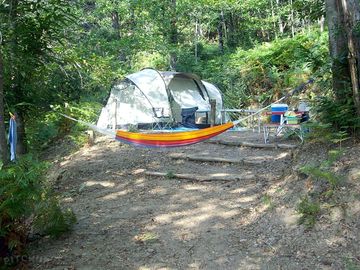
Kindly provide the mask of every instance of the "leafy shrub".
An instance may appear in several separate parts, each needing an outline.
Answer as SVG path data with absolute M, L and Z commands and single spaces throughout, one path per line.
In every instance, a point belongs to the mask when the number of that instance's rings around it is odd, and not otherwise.
M 83 131 L 88 128 L 78 123 L 61 115 L 61 113 L 86 122 L 92 123 L 96 121 L 102 107 L 100 103 L 94 102 L 81 102 L 78 104 L 66 104 L 63 106 L 58 105 L 53 107 L 54 110 L 41 115 L 34 119 L 27 127 L 27 133 L 30 149 L 33 151 L 38 151 L 44 149 L 52 142 L 65 137 L 65 136 L 69 136 L 75 143 L 80 144 L 85 140 L 86 136 Z
M 318 202 L 314 202 L 310 200 L 308 196 L 305 196 L 300 202 L 297 208 L 298 213 L 302 214 L 299 220 L 299 223 L 302 224 L 307 228 L 311 228 L 315 225 L 317 216 L 319 215 L 320 211 L 320 205 Z
M 44 177 L 44 172 L 48 165 L 36 161 L 30 156 L 23 156 L 18 162 L 0 170 L 0 242 L 4 242 L 0 250 L 0 257 L 5 257 L 15 255 L 21 255 L 29 228 L 29 223 L 35 225 L 37 231 L 56 237 L 61 233 L 70 229 L 75 220 L 74 214 L 69 210 L 63 211 L 58 202 L 52 193 Z
M 196 64 L 193 48 L 184 48 L 180 51 L 178 65 L 180 71 L 193 72 L 199 75 L 205 80 L 209 81 L 217 85 L 224 92 L 225 107 L 230 108 L 243 108 L 252 105 L 260 106 L 270 103 L 305 81 L 310 77 L 325 77 L 329 79 L 330 70 L 328 65 L 329 59 L 327 33 L 322 33 L 313 31 L 305 34 L 298 34 L 293 38 L 289 38 L 279 39 L 273 42 L 260 44 L 251 49 L 246 50 L 239 47 L 235 52 L 227 52 L 223 55 L 219 54 L 217 44 L 203 44 L 199 45 L 199 58 Z
M 36 206 L 35 212 L 36 214 L 34 220 L 34 227 L 40 230 L 46 234 L 55 237 L 57 237 L 66 232 L 70 230 L 72 225 L 76 222 L 76 218 L 74 214 L 70 209 L 62 210 L 60 206 L 59 201 L 53 196 L 46 200 L 40 201 Z
M 316 105 L 314 108 L 318 118 L 322 123 L 329 124 L 336 130 L 342 130 L 351 131 L 360 127 L 360 118 L 356 114 L 355 108 L 351 97 L 341 100 L 339 100 L 334 97 L 330 95 L 331 96 L 322 96 L 316 99 Z
M 339 184 L 341 180 L 341 177 L 331 171 L 331 167 L 334 162 L 341 156 L 342 152 L 343 151 L 335 150 L 331 150 L 328 154 L 328 158 L 319 165 L 307 165 L 302 167 L 301 170 L 302 173 L 312 176 L 314 179 L 319 181 L 324 180 L 328 183 L 330 184 L 330 189 L 335 189 Z

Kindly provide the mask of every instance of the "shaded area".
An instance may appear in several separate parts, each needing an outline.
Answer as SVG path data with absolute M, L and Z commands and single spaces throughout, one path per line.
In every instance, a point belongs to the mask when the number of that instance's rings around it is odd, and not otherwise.
M 360 208 L 358 183 L 352 183 L 353 196 L 343 196 L 348 198 L 346 214 L 338 206 L 324 214 L 311 232 L 297 224 L 298 216 L 294 208 L 301 195 L 305 193 L 304 180 L 297 175 L 291 174 L 292 158 L 273 160 L 254 167 L 236 164 L 197 162 L 174 160 L 169 157 L 180 149 L 160 149 L 152 150 L 126 147 L 100 138 L 95 146 L 83 149 L 59 163 L 55 172 L 57 189 L 64 195 L 63 201 L 73 208 L 78 218 L 78 223 L 72 233 L 57 240 L 44 239 L 31 243 L 31 254 L 40 256 L 42 261 L 33 263 L 33 269 L 62 269 L 69 266 L 78 269 L 257 269 L 276 269 L 280 268 L 299 269 L 343 269 L 347 262 L 357 262 L 359 251 L 358 242 L 359 238 Z M 254 149 L 205 144 L 197 144 L 180 150 L 182 154 L 201 154 L 210 156 L 253 157 L 281 156 L 284 150 L 278 149 Z M 163 177 L 149 177 L 143 175 L 143 171 L 159 169 L 181 173 L 185 171 L 201 175 L 209 172 L 241 174 L 248 172 L 256 175 L 256 180 L 223 182 L 194 182 Z M 309 160 L 317 156 L 306 155 Z M 351 186 L 344 186 L 343 193 Z

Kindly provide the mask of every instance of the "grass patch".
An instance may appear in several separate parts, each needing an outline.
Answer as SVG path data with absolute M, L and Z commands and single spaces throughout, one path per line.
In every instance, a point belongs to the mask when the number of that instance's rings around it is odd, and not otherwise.
M 266 194 L 263 196 L 262 196 L 261 200 L 264 205 L 265 205 L 271 210 L 275 208 L 275 204 L 274 204 L 270 195 Z
M 176 178 L 175 174 L 173 173 L 175 172 L 170 171 L 166 173 L 166 178 L 168 179 L 172 179 Z
M 141 234 L 135 236 L 134 239 L 136 242 L 145 244 L 150 243 L 148 244 L 156 242 L 160 239 L 157 238 L 159 238 L 157 234 L 152 232 L 145 232 Z

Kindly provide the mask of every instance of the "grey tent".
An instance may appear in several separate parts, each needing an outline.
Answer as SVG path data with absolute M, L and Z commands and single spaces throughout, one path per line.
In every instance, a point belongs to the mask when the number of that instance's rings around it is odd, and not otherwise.
M 181 122 L 182 118 L 181 113 L 182 109 L 197 107 L 196 116 L 197 120 L 207 118 L 210 108 L 210 99 L 216 99 L 216 123 L 221 123 L 221 110 L 223 106 L 222 96 L 220 90 L 212 84 L 201 80 L 198 76 L 189 73 L 173 72 L 161 72 L 148 68 L 132 74 L 127 75 L 125 79 L 113 87 L 106 105 L 102 110 L 97 125 L 101 129 L 115 129 L 124 128 L 129 125 L 150 124 L 166 121 Z

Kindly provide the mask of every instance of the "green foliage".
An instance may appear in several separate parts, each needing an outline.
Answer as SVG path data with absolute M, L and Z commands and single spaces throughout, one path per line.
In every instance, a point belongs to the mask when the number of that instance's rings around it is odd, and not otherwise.
M 166 178 L 170 179 L 174 179 L 175 177 L 175 176 L 174 172 L 171 171 L 167 172 L 166 177 Z
M 160 52 L 151 52 L 153 53 L 145 52 L 140 52 L 134 56 L 132 60 L 133 63 L 132 66 L 135 70 L 140 70 L 146 67 L 150 67 L 161 70 L 167 69 L 167 59 L 165 59 L 164 55 L 159 53 Z
M 101 110 L 102 104 L 95 102 L 81 102 L 77 104 L 66 104 L 62 106 L 58 105 L 52 107 L 52 110 L 40 115 L 27 125 L 27 132 L 30 148 L 34 151 L 38 151 L 44 149 L 51 143 L 66 136 L 76 143 L 82 145 L 84 141 L 87 137 L 84 132 L 87 128 L 85 126 L 63 116 L 62 114 L 90 123 L 94 123 L 96 120 Z
M 350 138 L 349 133 L 348 131 L 342 130 L 336 130 L 334 126 L 331 125 L 331 123 L 326 123 L 310 121 L 308 122 L 303 124 L 304 129 L 308 129 L 310 131 L 305 134 L 308 141 L 325 143 L 327 144 L 332 143 L 337 144 L 339 145 L 339 149 L 341 149 L 342 142 L 346 141 Z
M 261 199 L 262 203 L 268 207 L 269 209 L 273 209 L 275 206 L 274 202 L 272 200 L 271 196 L 267 194 L 263 195 Z
M 311 228 L 315 225 L 317 216 L 319 215 L 321 209 L 320 208 L 320 204 L 317 202 L 313 202 L 308 196 L 304 196 L 301 200 L 297 207 L 297 212 L 302 215 L 301 216 L 299 220 L 299 224 L 303 224 L 306 228 L 310 229 Z
M 258 45 L 251 49 L 246 50 L 239 47 L 235 52 L 228 52 L 222 56 L 214 52 L 217 48 L 216 44 L 201 44 L 199 55 L 198 63 L 194 63 L 194 57 L 189 50 L 181 50 L 178 65 L 180 71 L 189 71 L 199 74 L 204 79 L 214 83 L 223 91 L 225 100 L 225 106 L 229 108 L 242 108 L 253 105 L 260 107 L 271 102 L 287 93 L 291 89 L 293 89 L 305 81 L 310 77 L 317 76 L 323 77 L 329 75 L 329 69 L 325 68 L 329 60 L 328 51 L 328 41 L 326 33 L 322 33 L 315 31 L 303 34 L 299 34 L 292 38 L 279 39 L 273 42 Z
M 25 225 L 25 220 L 34 219 L 36 227 L 40 232 L 55 236 L 70 229 L 75 220 L 74 216 L 71 210 L 62 211 L 59 204 L 44 177 L 44 172 L 48 166 L 44 163 L 37 162 L 30 156 L 23 156 L 18 162 L 0 170 L 0 236 L 7 244 L 6 248 L 11 252 L 18 254 L 22 252 L 21 248 L 26 238 L 26 234 L 28 229 Z
M 338 174 L 334 173 L 331 167 L 333 166 L 334 162 L 336 162 L 343 153 L 343 151 L 339 150 L 332 150 L 328 152 L 328 158 L 322 162 L 318 165 L 308 165 L 304 166 L 299 170 L 303 173 L 308 175 L 315 181 L 326 181 L 327 184 L 329 184 L 329 188 L 321 193 L 321 194 L 313 192 L 311 194 L 311 200 L 309 196 L 303 197 L 297 208 L 297 210 L 301 215 L 299 222 L 309 228 L 313 227 L 316 221 L 317 216 L 320 212 L 320 199 L 328 199 L 333 196 L 336 190 L 342 179 Z
M 356 112 L 354 106 L 352 98 L 348 97 L 341 100 L 335 98 L 331 95 L 326 95 L 320 96 L 316 99 L 316 104 L 314 112 L 319 120 L 323 123 L 332 125 L 335 130 L 351 131 L 353 129 L 358 129 L 360 126 L 360 118 L 356 116 Z
M 39 202 L 35 210 L 36 215 L 34 221 L 34 227 L 40 230 L 46 234 L 53 237 L 57 237 L 71 229 L 72 225 L 76 222 L 76 218 L 74 214 L 70 209 L 62 210 L 60 206 L 59 202 L 54 195 L 46 200 Z
M 313 166 L 304 166 L 301 171 L 306 174 L 313 176 L 316 179 L 326 180 L 331 186 L 333 188 L 334 188 L 338 185 L 339 181 L 339 179 L 335 174 L 330 171 L 318 168 L 319 167 Z
M 358 260 L 359 259 L 353 258 L 349 257 L 351 258 L 344 258 L 344 264 L 345 268 L 343 269 L 348 270 L 360 270 L 360 264 Z
M 331 167 L 334 163 L 342 154 L 343 152 L 339 150 L 331 150 L 328 154 L 328 158 L 321 163 L 320 165 L 308 165 L 304 166 L 300 169 L 302 173 L 312 176 L 315 180 L 321 181 L 325 180 L 326 182 L 330 184 L 331 191 L 332 190 L 333 190 L 338 186 L 341 181 L 341 177 L 331 171 Z

